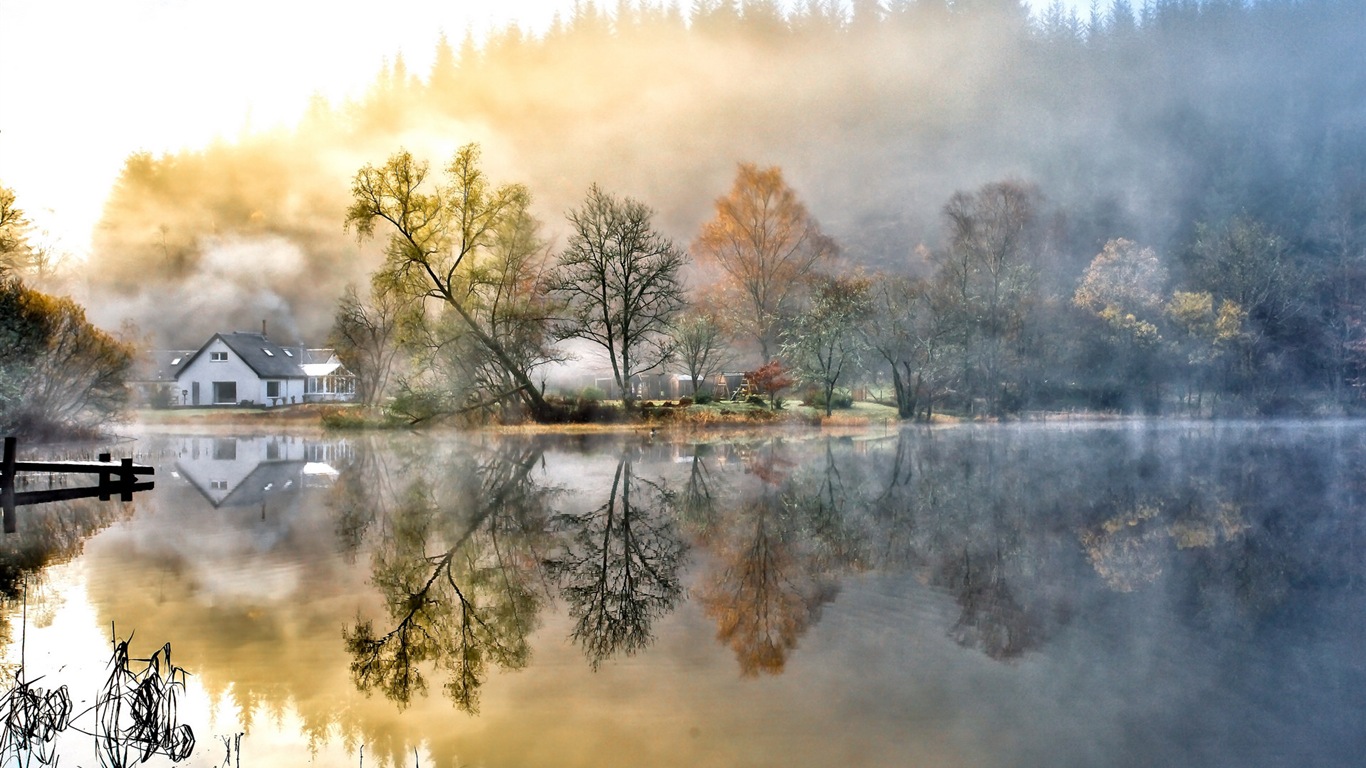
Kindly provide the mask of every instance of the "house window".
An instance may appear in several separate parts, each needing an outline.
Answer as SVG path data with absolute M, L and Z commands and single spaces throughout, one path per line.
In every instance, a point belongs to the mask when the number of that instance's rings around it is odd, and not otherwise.
M 288 357 L 293 357 L 292 351 L 288 349 L 284 349 L 284 354 Z
M 225 382 L 213 382 L 213 395 L 215 404 L 232 404 L 237 402 L 236 382 L 232 381 Z
M 215 351 L 210 353 L 210 360 L 213 362 L 225 362 L 228 358 L 228 353 L 225 351 Z
M 282 382 L 272 380 L 266 382 L 266 396 L 269 398 L 276 398 L 280 397 L 280 383 Z
M 280 460 L 282 457 L 282 447 L 279 442 L 273 441 L 266 444 L 266 460 L 271 461 Z
M 222 480 L 215 480 L 210 483 L 212 490 L 227 490 L 227 482 Z
M 216 439 L 213 444 L 213 453 L 212 455 L 214 460 L 225 460 L 229 461 L 236 460 L 237 456 L 237 441 L 233 438 Z
M 270 350 L 266 348 L 262 348 L 262 352 L 268 356 L 269 357 L 273 357 L 274 353 Z

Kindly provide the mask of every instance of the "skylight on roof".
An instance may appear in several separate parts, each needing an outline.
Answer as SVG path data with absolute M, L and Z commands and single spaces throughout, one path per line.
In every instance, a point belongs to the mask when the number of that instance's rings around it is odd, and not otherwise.
M 171 362 L 172 365 L 178 365 L 181 361 L 182 357 L 175 357 Z
M 274 353 L 268 349 L 262 347 L 262 351 L 268 356 L 273 357 Z
M 284 349 L 286 350 L 283 350 L 285 355 L 289 357 L 292 357 L 292 351 L 288 349 Z

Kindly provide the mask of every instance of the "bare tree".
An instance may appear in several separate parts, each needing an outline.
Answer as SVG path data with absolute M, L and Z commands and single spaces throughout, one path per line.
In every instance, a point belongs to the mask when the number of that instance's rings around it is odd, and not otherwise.
M 743 309 L 737 316 L 737 325 L 755 339 L 766 363 L 777 349 L 779 330 L 794 311 L 806 276 L 819 264 L 832 258 L 837 250 L 833 240 L 823 234 L 792 188 L 787 185 L 778 166 L 762 169 L 753 164 L 742 163 L 731 191 L 716 201 L 716 216 L 704 226 L 694 245 L 695 252 L 719 266 L 741 297 Z
M 700 310 L 676 323 L 673 330 L 673 338 L 675 346 L 675 358 L 689 376 L 693 395 L 697 394 L 701 382 L 721 372 L 732 360 L 729 335 L 717 313 L 710 310 Z
M 938 277 L 941 289 L 956 305 L 962 383 L 968 396 L 985 396 L 990 411 L 998 412 L 1005 406 L 1006 374 L 1016 359 L 1014 343 L 1019 339 L 1035 280 L 1041 242 L 1038 220 L 1039 193 L 1033 186 L 1011 181 L 986 184 L 974 193 L 957 192 L 942 209 L 947 232 L 947 247 L 940 257 Z
M 552 278 L 553 289 L 568 301 L 569 319 L 559 325 L 560 338 L 580 338 L 601 346 L 610 359 L 614 377 L 628 408 L 632 403 L 631 377 L 658 367 L 668 359 L 674 345 L 668 331 L 675 315 L 684 307 L 684 288 L 679 275 L 687 257 L 672 241 L 653 228 L 653 211 L 644 204 L 629 198 L 622 200 L 602 191 L 596 184 L 591 187 L 582 206 L 567 214 L 574 231 Z
M 393 287 L 372 281 L 368 299 L 361 299 L 354 284 L 348 285 L 337 306 L 330 341 L 340 359 L 357 376 L 358 392 L 364 405 L 373 406 L 380 404 L 387 394 L 396 363 L 402 351 L 403 329 L 419 320 L 411 304 L 405 301 Z
M 890 369 L 899 419 L 913 419 L 922 409 L 926 420 L 932 417 L 935 392 L 944 382 L 954 326 L 945 295 L 926 280 L 902 275 L 882 275 L 873 281 L 872 297 L 874 321 L 869 323 L 868 341 L 872 349 Z

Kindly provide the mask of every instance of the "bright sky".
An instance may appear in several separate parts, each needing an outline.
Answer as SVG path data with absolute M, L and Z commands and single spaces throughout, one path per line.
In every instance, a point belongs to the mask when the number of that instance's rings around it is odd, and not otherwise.
M 232 138 L 244 130 L 294 122 L 315 92 L 335 100 L 360 91 L 376 76 L 382 61 L 400 51 L 412 72 L 426 73 L 438 37 L 443 31 L 456 46 L 469 28 L 477 35 L 515 20 L 525 29 L 542 32 L 557 11 L 567 18 L 575 0 L 139 0 L 0 0 L 0 184 L 12 189 L 40 232 L 39 238 L 74 254 L 85 255 L 106 195 L 129 153 L 144 150 L 157 154 L 205 145 L 217 137 Z

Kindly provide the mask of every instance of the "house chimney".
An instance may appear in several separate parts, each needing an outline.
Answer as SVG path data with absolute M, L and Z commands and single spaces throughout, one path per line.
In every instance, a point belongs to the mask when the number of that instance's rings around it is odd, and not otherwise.
M 263 339 L 269 338 L 267 336 L 267 322 L 264 318 L 262 321 L 262 334 Z

